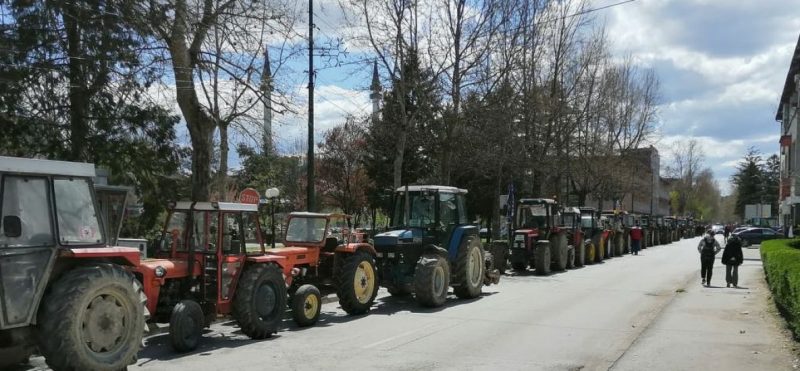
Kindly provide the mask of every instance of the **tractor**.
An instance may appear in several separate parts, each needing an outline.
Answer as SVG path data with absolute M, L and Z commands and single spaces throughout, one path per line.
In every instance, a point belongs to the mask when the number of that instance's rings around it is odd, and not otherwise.
M 584 235 L 581 222 L 581 214 L 579 209 L 575 207 L 565 207 L 561 213 L 561 227 L 565 230 L 569 245 L 568 249 L 570 253 L 568 260 L 568 268 L 573 268 L 585 266 L 586 254 L 586 247 L 584 244 Z
M 468 222 L 465 201 L 466 190 L 453 187 L 416 185 L 398 188 L 395 193 L 390 231 L 375 235 L 374 240 L 377 258 L 379 281 L 394 296 L 404 296 L 413 293 L 417 302 L 422 306 L 435 307 L 444 305 L 450 285 L 454 288 L 455 295 L 460 298 L 475 298 L 481 294 L 483 286 L 499 282 L 500 274 L 493 266 L 493 257 L 482 248 L 478 234 L 478 228 Z
M 679 240 L 678 226 L 675 217 L 669 216 L 664 218 L 664 222 L 667 230 L 667 243 L 675 242 Z
M 653 246 L 653 238 L 652 227 L 650 224 L 651 219 L 649 215 L 645 214 L 635 215 L 635 221 L 638 221 L 639 225 L 642 230 L 642 234 L 643 238 L 642 240 L 641 247 L 643 250 L 649 247 Z
M 624 219 L 627 213 L 622 211 L 614 210 L 609 210 L 601 212 L 601 220 L 605 221 L 604 225 L 608 233 L 608 237 L 605 247 L 605 256 L 610 258 L 611 257 L 622 256 L 625 252 L 626 228 L 624 224 Z
M 585 264 L 592 264 L 602 262 L 605 256 L 605 247 L 608 239 L 609 231 L 602 226 L 599 214 L 595 208 L 591 207 L 579 207 L 581 215 L 581 223 L 584 234 L 585 256 Z
M 84 163 L 0 157 L 0 286 L 0 369 L 26 360 L 36 347 L 49 366 L 56 370 L 78 370 L 123 369 L 135 362 L 143 334 L 146 313 L 142 286 L 125 267 L 135 267 L 141 262 L 137 248 L 109 247 L 106 243 L 112 239 L 106 231 L 119 229 L 104 220 L 92 182 L 97 172 L 93 164 Z
M 286 256 L 288 261 L 293 256 L 304 257 L 290 264 L 296 273 L 289 283 L 290 302 L 294 321 L 301 326 L 311 326 L 318 320 L 321 303 L 321 294 L 336 293 L 341 308 L 350 315 L 364 314 L 371 308 L 378 291 L 377 271 L 375 263 L 376 253 L 365 232 L 354 230 L 349 216 L 341 214 L 328 214 L 301 212 L 294 212 L 289 215 L 284 243 L 285 247 L 267 250 L 267 254 Z
M 529 266 L 534 269 L 537 275 L 547 275 L 551 270 L 562 271 L 567 269 L 572 246 L 569 245 L 566 230 L 560 227 L 561 223 L 560 207 L 557 202 L 551 199 L 520 199 L 517 206 L 515 227 L 511 249 L 510 259 L 512 266 L 515 270 L 524 270 Z

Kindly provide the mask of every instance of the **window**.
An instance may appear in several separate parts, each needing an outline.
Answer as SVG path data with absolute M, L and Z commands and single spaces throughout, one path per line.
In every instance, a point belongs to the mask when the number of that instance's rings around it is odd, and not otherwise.
M 230 254 L 236 254 L 242 251 L 242 231 L 241 226 L 242 222 L 242 218 L 240 214 L 234 214 L 226 213 L 224 217 L 222 243 L 223 252 Z
M 325 237 L 325 231 L 327 220 L 323 217 L 297 217 L 291 219 L 287 228 L 286 242 L 310 242 L 317 243 L 322 241 Z
M 104 233 L 100 226 L 89 181 L 85 179 L 54 179 L 54 186 L 55 201 L 58 224 L 59 241 L 63 244 L 99 244 L 105 242 Z
M 193 213 L 192 237 L 191 241 L 194 251 L 215 251 L 216 249 L 218 226 L 218 217 L 217 213 L 200 211 Z
M 179 211 L 172 213 L 165 232 L 164 240 L 169 242 L 169 244 L 164 246 L 171 249 L 174 244 L 176 251 L 186 251 L 186 247 L 185 243 L 186 237 L 186 228 L 188 217 L 186 212 Z
M 43 178 L 27 178 L 7 176 L 3 178 L 2 191 L 0 219 L 0 247 L 26 247 L 54 245 L 52 227 L 50 221 L 50 209 L 47 188 L 47 180 Z M 19 218 L 21 226 L 21 234 L 17 237 L 6 237 L 4 227 L 1 222 L 6 216 Z
M 548 227 L 547 218 L 547 209 L 546 205 L 540 204 L 536 204 L 532 205 L 520 205 L 518 212 L 518 227 L 535 228 L 543 228 Z
M 392 224 L 398 227 L 402 226 L 413 227 L 429 227 L 435 220 L 435 209 L 434 194 L 427 192 L 409 192 L 408 198 L 410 207 L 409 208 L 408 220 L 405 220 L 405 205 L 406 199 L 405 194 L 399 193 L 396 200 L 394 214 L 392 220 Z
M 260 251 L 261 243 L 261 239 L 259 233 L 259 229 L 257 221 L 258 219 L 258 214 L 251 212 L 249 213 L 244 213 L 243 218 L 243 230 L 246 247 L 246 251 Z
M 458 211 L 456 205 L 456 195 L 451 193 L 439 193 L 439 212 L 441 224 L 445 226 L 452 226 L 458 223 Z
M 582 228 L 588 229 L 592 229 L 594 226 L 593 220 L 592 216 L 588 215 L 582 215 L 581 218 L 581 224 Z

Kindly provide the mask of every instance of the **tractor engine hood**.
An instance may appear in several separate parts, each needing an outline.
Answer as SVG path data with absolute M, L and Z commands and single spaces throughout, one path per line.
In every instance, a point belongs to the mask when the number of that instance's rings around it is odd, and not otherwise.
M 377 246 L 395 246 L 401 244 L 409 244 L 417 242 L 420 243 L 422 242 L 423 233 L 421 229 L 417 228 L 411 228 L 407 229 L 402 229 L 385 232 L 378 234 L 374 237 L 374 244 Z

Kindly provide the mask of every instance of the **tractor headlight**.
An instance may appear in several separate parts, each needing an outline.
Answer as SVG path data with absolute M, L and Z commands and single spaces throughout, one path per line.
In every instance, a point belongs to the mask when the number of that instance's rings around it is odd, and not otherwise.
M 165 276 L 166 274 L 166 270 L 165 268 L 161 266 L 157 266 L 154 270 L 154 273 L 157 278 L 161 278 Z

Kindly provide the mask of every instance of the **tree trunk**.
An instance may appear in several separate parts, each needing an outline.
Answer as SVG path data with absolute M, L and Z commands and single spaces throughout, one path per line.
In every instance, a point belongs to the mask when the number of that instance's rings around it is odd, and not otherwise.
M 231 201 L 226 199 L 227 191 L 228 154 L 229 152 L 228 129 L 228 123 L 220 123 L 219 127 L 220 137 L 220 161 L 217 175 L 218 179 L 218 185 L 219 199 L 222 201 Z
M 398 137 L 396 143 L 396 149 L 395 158 L 393 162 L 393 181 L 394 187 L 393 191 L 402 186 L 402 174 L 404 158 L 404 154 L 407 140 L 407 130 L 399 130 Z M 410 127 L 407 124 L 406 128 Z
M 70 9 L 70 13 L 63 16 L 67 40 L 67 51 L 68 55 L 76 58 L 69 58 L 68 64 L 69 88 L 70 138 L 70 150 L 68 155 L 68 159 L 74 161 L 80 161 L 87 160 L 83 156 L 85 149 L 88 131 L 86 119 L 86 110 L 88 102 L 88 98 L 85 87 L 84 75 L 81 70 L 81 64 L 85 62 L 79 57 L 81 49 L 80 33 L 75 15 Z

